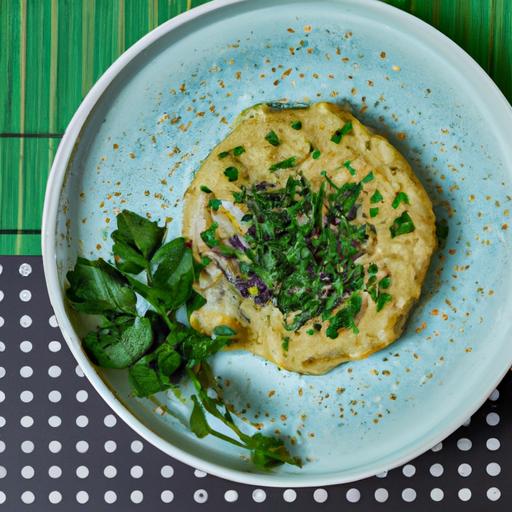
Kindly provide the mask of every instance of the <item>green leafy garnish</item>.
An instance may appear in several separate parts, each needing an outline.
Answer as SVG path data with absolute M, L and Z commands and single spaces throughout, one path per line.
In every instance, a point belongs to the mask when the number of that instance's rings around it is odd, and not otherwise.
M 382 201 L 383 199 L 383 197 L 379 190 L 376 190 L 372 196 L 371 195 L 370 202 L 373 204 L 375 204 Z
M 353 293 L 346 305 L 337 312 L 334 316 L 330 318 L 330 324 L 326 331 L 326 335 L 330 338 L 335 339 L 338 335 L 338 331 L 343 328 L 352 329 L 354 334 L 358 334 L 359 331 L 355 323 L 355 318 L 361 309 L 362 299 L 359 294 Z
M 415 230 L 415 226 L 412 220 L 407 211 L 404 211 L 400 216 L 395 219 L 389 229 L 390 229 L 391 237 L 393 238 L 397 236 L 410 233 Z
M 377 312 L 380 312 L 386 304 L 392 300 L 392 298 L 390 294 L 386 293 L 379 293 L 377 300 Z
M 235 146 L 237 147 L 233 148 L 233 155 L 236 156 L 240 156 L 241 154 L 245 153 L 246 150 L 245 149 L 243 146 Z
M 370 208 L 369 213 L 370 213 L 370 217 L 373 218 L 377 216 L 379 212 L 379 208 L 377 207 L 372 207 L 374 208 Z
M 351 121 L 345 123 L 343 127 L 335 131 L 330 140 L 335 143 L 339 144 L 344 136 L 352 131 L 353 126 Z
M 271 130 L 270 133 L 269 131 L 265 137 L 265 138 L 271 145 L 276 146 L 280 145 L 280 141 L 278 135 L 274 132 L 276 131 Z
M 293 156 L 282 161 L 277 163 L 270 166 L 269 170 L 271 171 L 275 171 L 281 169 L 286 169 L 291 168 L 296 166 L 296 158 L 297 157 Z
M 393 209 L 397 209 L 400 204 L 402 203 L 410 205 L 410 203 L 409 198 L 407 194 L 403 192 L 398 192 L 395 197 L 392 203 L 392 207 Z
M 282 348 L 284 352 L 287 352 L 289 348 L 289 346 L 290 338 L 287 336 L 282 339 Z
M 213 191 L 207 187 L 208 186 L 202 185 L 201 184 L 200 189 L 201 191 L 205 193 L 210 193 Z
M 207 246 L 211 248 L 215 247 L 219 245 L 219 241 L 216 238 L 216 229 L 218 228 L 218 224 L 215 222 L 210 225 L 210 226 L 207 230 L 203 231 L 200 235 L 202 240 L 204 241 Z
M 218 157 L 219 159 L 223 159 L 230 155 L 229 151 L 224 151 L 220 153 L 219 152 Z
M 363 183 L 367 183 L 373 180 L 374 180 L 374 175 L 372 171 L 371 171 L 360 181 Z
M 233 166 L 229 166 L 224 170 L 224 174 L 228 179 L 231 182 L 237 181 L 239 172 L 237 168 Z
M 321 152 L 317 149 L 313 151 L 311 157 L 312 155 L 312 158 L 316 160 L 317 159 L 321 156 Z
M 356 175 L 356 171 L 351 165 L 351 161 L 347 160 L 348 161 L 345 161 L 343 165 L 349 172 L 352 176 L 354 176 Z
M 210 199 L 208 203 L 208 207 L 215 211 L 219 211 L 218 210 L 222 204 L 222 201 L 218 199 L 214 198 L 215 199 Z
M 302 127 L 302 122 L 300 120 L 296 120 L 291 122 L 291 127 L 296 130 L 300 130 Z

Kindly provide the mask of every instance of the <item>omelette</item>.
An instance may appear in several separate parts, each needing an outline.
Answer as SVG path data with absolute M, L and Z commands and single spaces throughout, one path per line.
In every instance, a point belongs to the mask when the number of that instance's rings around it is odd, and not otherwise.
M 228 326 L 238 333 L 228 349 L 243 349 L 263 357 L 287 370 L 307 374 L 323 374 L 343 362 L 361 359 L 389 345 L 401 335 L 408 316 L 417 300 L 436 244 L 434 212 L 427 193 L 405 159 L 384 137 L 375 134 L 352 115 L 337 105 L 323 102 L 300 108 L 282 108 L 261 104 L 245 110 L 238 118 L 232 131 L 206 158 L 185 195 L 183 234 L 191 241 L 199 272 L 195 289 L 205 300 L 204 305 L 192 313 L 190 321 L 193 328 L 211 336 L 217 326 Z

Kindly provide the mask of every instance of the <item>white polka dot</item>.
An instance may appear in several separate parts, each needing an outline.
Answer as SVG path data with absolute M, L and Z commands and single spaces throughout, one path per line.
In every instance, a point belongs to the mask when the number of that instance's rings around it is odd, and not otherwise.
M 130 498 L 133 503 L 138 504 L 142 502 L 143 500 L 143 495 L 142 491 L 138 490 L 134 490 L 130 495 Z
M 491 451 L 495 451 L 499 449 L 500 447 L 500 442 L 498 439 L 494 438 L 489 438 L 486 443 L 486 445 L 487 449 Z
M 26 504 L 32 504 L 35 500 L 35 496 L 33 492 L 29 491 L 26 491 L 22 493 L 21 498 L 22 502 Z
M 377 488 L 374 495 L 377 502 L 382 503 L 386 502 L 389 496 L 389 495 L 388 491 L 384 488 Z
M 34 467 L 28 465 L 26 466 L 25 466 L 21 469 L 21 473 L 22 477 L 26 479 L 32 479 L 35 473 Z
M 5 394 L 4 392 L 0 390 L 0 403 L 2 403 L 5 399 Z
M 0 417 L 0 428 L 4 427 L 6 423 L 6 421 L 5 417 L 1 416 Z
M 328 493 L 325 489 L 321 488 L 314 490 L 313 497 L 314 501 L 318 503 L 324 503 L 328 498 Z
M 459 450 L 464 451 L 469 451 L 472 447 L 472 443 L 470 439 L 466 438 L 461 438 L 457 440 L 457 446 Z
M 0 274 L 2 274 L 3 270 L 3 265 L 0 264 Z
M 488 489 L 486 493 L 487 497 L 490 501 L 496 501 L 500 499 L 501 495 L 501 491 L 496 487 L 492 487 Z
M 411 464 L 407 464 L 402 468 L 402 472 L 404 476 L 409 477 L 415 476 L 416 470 L 415 466 Z
M 414 489 L 410 488 L 405 488 L 402 492 L 402 499 L 406 502 L 411 502 L 415 500 L 416 498 L 416 492 Z
M 161 476 L 164 478 L 171 478 L 174 474 L 174 470 L 172 466 L 168 465 L 164 465 L 161 469 Z
M 54 490 L 49 493 L 48 498 L 49 502 L 53 504 L 57 504 L 61 502 L 62 500 L 62 494 L 58 491 Z
M 76 493 L 76 501 L 80 504 L 84 504 L 88 502 L 89 500 L 89 495 L 86 491 L 82 490 Z
M 295 501 L 297 497 L 297 494 L 295 490 L 291 489 L 286 489 L 283 493 L 283 498 L 285 502 L 291 503 Z M 228 500 L 226 499 L 226 501 L 230 501 Z M 232 491 L 235 492 L 236 494 L 236 491 Z
M 388 474 L 387 470 L 382 472 L 375 475 L 378 478 L 386 478 Z
M 117 498 L 117 494 L 112 490 L 107 490 L 104 495 L 104 499 L 107 504 L 112 504 L 116 502 Z
M 107 453 L 112 453 L 117 450 L 117 445 L 115 441 L 111 440 L 109 440 L 104 443 L 104 448 Z
M 22 352 L 27 353 L 31 351 L 33 347 L 31 342 L 27 340 L 25 340 L 21 342 L 19 347 Z
M 75 446 L 76 451 L 80 453 L 85 453 L 88 451 L 89 447 L 89 446 L 88 442 L 84 440 L 81 440 L 77 442 Z
M 140 453 L 143 449 L 143 444 L 141 441 L 137 440 L 136 440 L 131 443 L 130 447 L 133 453 Z
M 489 400 L 494 401 L 498 400 L 500 393 L 498 389 L 495 389 L 491 394 L 489 397 Z
M 2 491 L 0 491 L 0 504 L 1 504 L 5 503 L 6 499 L 6 494 Z
M 6 478 L 4 477 L 7 475 L 7 471 L 5 467 L 4 466 L 0 466 L 0 479 Z
M 467 427 L 469 427 L 471 423 L 471 418 L 468 418 L 462 425 L 462 426 Z
M 103 472 L 105 477 L 108 478 L 113 478 L 117 476 L 117 471 L 116 467 L 112 466 L 113 465 L 109 465 L 105 467 Z
M 33 426 L 34 422 L 33 418 L 30 416 L 26 415 L 21 418 L 20 421 L 21 426 L 25 428 L 29 428 Z
M 1 289 L 0 291 L 0 302 L 3 301 L 4 297 L 4 293 Z
M 208 474 L 203 471 L 196 469 L 194 471 L 194 476 L 198 478 L 203 478 L 207 476 L 207 475 Z
M 34 444 L 32 441 L 28 440 L 21 442 L 21 450 L 25 453 L 32 453 L 34 449 Z
M 52 378 L 56 378 L 60 376 L 62 372 L 61 368 L 57 365 L 53 365 L 49 367 L 48 371 L 48 375 Z
M 361 497 L 361 494 L 359 490 L 354 488 L 352 488 L 347 491 L 346 496 L 347 501 L 351 502 L 352 503 L 358 503 Z
M 62 423 L 62 421 L 60 417 L 55 415 L 48 418 L 48 425 L 54 428 L 59 427 Z
M 19 273 L 24 277 L 25 277 L 29 276 L 32 272 L 32 268 L 30 264 L 25 262 L 26 263 L 22 263 L 19 268 Z
M 2 326 L 6 323 L 5 322 L 4 318 L 0 316 L 0 327 L 4 327 Z
M 54 328 L 58 327 L 58 323 L 56 318 L 55 315 L 52 315 L 49 319 L 49 325 Z
M 6 447 L 6 445 L 4 441 L 0 440 L 0 453 L 3 453 L 5 451 Z
M 469 501 L 471 498 L 472 494 L 470 489 L 468 488 L 463 488 L 458 491 L 458 496 L 461 501 Z
M 76 476 L 79 478 L 83 479 L 88 477 L 89 475 L 89 470 L 87 466 L 81 465 L 76 468 Z
M 265 501 L 266 499 L 266 492 L 262 489 L 254 489 L 252 493 L 252 499 L 257 503 L 261 503 Z M 196 499 L 195 496 L 194 494 L 194 499 Z
M 75 368 L 75 372 L 78 377 L 83 378 L 85 374 L 79 365 L 78 364 Z
M 21 316 L 19 321 L 20 325 L 24 328 L 27 328 L 31 326 L 32 324 L 32 318 L 28 315 L 25 315 Z
M 439 477 L 444 473 L 444 469 L 442 465 L 438 463 L 436 463 L 431 466 L 429 472 L 430 470 L 431 475 L 435 477 Z
M 84 415 L 81 415 L 77 417 L 75 421 L 77 426 L 81 428 L 83 428 L 87 426 L 89 422 L 89 421 L 88 417 Z
M 0 366 L 0 379 L 4 377 L 6 373 L 5 368 Z
M 4 352 L 5 350 L 5 345 L 1 340 L 0 342 L 0 352 Z
M 52 352 L 54 353 L 60 351 L 61 349 L 61 344 L 59 341 L 53 340 L 48 345 L 48 349 Z
M 458 471 L 459 475 L 463 477 L 468 477 L 472 472 L 472 466 L 466 463 L 463 463 L 458 466 Z
M 493 477 L 499 475 L 501 472 L 501 467 L 498 463 L 494 462 L 491 462 L 486 466 L 486 470 L 487 474 Z
M 437 444 L 431 449 L 434 452 L 438 452 L 442 450 L 443 446 L 443 443 L 441 442 Z
M 76 399 L 77 401 L 82 403 L 86 401 L 88 398 L 88 392 L 85 390 L 79 390 L 76 394 Z
M 499 424 L 500 420 L 500 416 L 496 413 L 494 412 L 490 412 L 492 413 L 487 414 L 486 419 L 487 424 L 491 426 L 495 426 Z
M 142 477 L 143 475 L 143 468 L 137 464 L 130 469 L 130 474 L 132 478 L 136 478 L 137 479 Z
M 442 501 L 444 497 L 444 493 L 442 489 L 438 488 L 433 488 L 431 491 L 430 496 L 432 500 L 437 502 Z
M 109 428 L 113 427 L 116 425 L 117 421 L 116 417 L 112 414 L 109 414 L 105 416 L 104 421 L 104 425 Z
M 161 494 L 161 501 L 164 503 L 170 503 L 173 501 L 174 497 L 174 493 L 170 490 L 163 490 Z
M 59 466 L 55 465 L 51 465 L 48 470 L 48 474 L 50 477 L 51 478 L 56 479 L 61 477 L 62 475 L 62 470 Z
M 62 444 L 58 441 L 57 440 L 53 440 L 48 444 L 48 448 L 51 453 L 58 453 L 60 452 L 62 448 Z
M 29 290 L 23 289 L 25 290 L 21 290 L 19 294 L 19 297 L 21 301 L 26 302 L 30 301 L 32 296 L 31 292 Z
M 33 374 L 33 369 L 29 366 L 24 366 L 20 368 L 20 376 L 24 378 L 28 378 L 32 376 Z
M 52 390 L 48 395 L 48 397 L 49 401 L 53 403 L 57 403 L 61 400 L 62 396 L 59 390 Z

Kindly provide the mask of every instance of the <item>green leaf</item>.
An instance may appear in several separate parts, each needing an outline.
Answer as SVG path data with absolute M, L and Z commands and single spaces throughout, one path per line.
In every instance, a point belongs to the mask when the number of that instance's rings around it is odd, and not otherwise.
M 215 247 L 219 245 L 219 241 L 216 238 L 216 229 L 218 228 L 218 224 L 216 222 L 212 223 L 208 229 L 200 233 L 201 238 L 207 246 L 211 248 Z
M 274 437 L 266 436 L 261 433 L 257 433 L 250 437 L 248 443 L 248 446 L 251 450 L 251 460 L 256 466 L 262 469 L 269 469 L 285 463 L 301 467 L 302 463 L 299 459 L 291 456 L 285 446 L 283 441 L 281 439 Z
M 354 176 L 356 175 L 356 171 L 351 165 L 351 161 L 348 160 L 344 162 L 343 167 L 345 167 L 349 172 L 352 176 Z
M 385 293 L 379 293 L 376 303 L 377 305 L 377 312 L 380 312 L 388 302 L 390 302 L 392 298 L 390 294 L 383 292 Z
M 192 399 L 194 404 L 192 412 L 189 421 L 191 431 L 199 438 L 203 438 L 210 433 L 210 429 L 205 416 L 203 409 L 199 403 L 197 396 L 193 394 Z
M 66 292 L 66 296 L 76 310 L 84 313 L 93 314 L 124 313 L 131 315 L 136 315 L 136 297 L 124 278 L 116 269 L 101 259 L 93 261 L 78 257 L 74 270 L 66 273 L 70 286 Z
M 410 203 L 409 198 L 407 194 L 403 192 L 398 192 L 395 197 L 392 203 L 392 207 L 393 209 L 397 209 L 400 204 L 402 203 L 410 205 Z
M 369 213 L 370 213 L 370 217 L 373 218 L 377 216 L 379 212 L 379 208 L 377 207 L 373 207 L 375 208 L 370 208 Z
M 379 190 L 376 190 L 372 196 L 371 195 L 370 202 L 373 204 L 375 204 L 383 200 L 383 197 Z
M 386 276 L 380 280 L 379 284 L 379 288 L 386 289 L 391 285 L 391 278 L 390 276 Z
M 269 167 L 270 172 L 271 171 L 275 171 L 281 169 L 286 169 L 291 168 L 296 166 L 296 158 L 297 157 L 293 156 L 274 164 Z
M 150 319 L 137 317 L 132 323 L 112 324 L 107 328 L 99 328 L 96 332 L 91 332 L 84 338 L 83 343 L 85 350 L 93 362 L 98 365 L 105 368 L 126 368 L 143 356 L 151 346 L 153 342 L 153 335 Z
M 194 291 L 192 293 L 188 300 L 186 305 L 187 309 L 187 315 L 189 320 L 192 313 L 200 308 L 206 304 L 206 299 L 201 295 Z
M 239 156 L 244 153 L 245 153 L 246 150 L 245 149 L 243 146 L 235 146 L 237 147 L 233 148 L 233 155 L 238 157 Z
M 300 130 L 302 127 L 302 122 L 300 120 L 296 120 L 291 122 L 291 127 L 296 130 Z
M 219 351 L 226 345 L 228 338 L 224 337 L 218 337 L 214 340 L 208 336 L 202 334 L 190 328 L 183 328 L 186 329 L 186 335 L 182 334 L 182 353 L 187 363 L 187 367 L 192 367 L 205 360 Z
M 400 216 L 395 219 L 389 229 L 390 229 L 391 237 L 394 238 L 394 237 L 413 232 L 415 230 L 415 226 L 412 220 L 407 211 L 404 211 Z
M 215 199 L 210 199 L 208 203 L 208 207 L 212 209 L 214 211 L 218 211 L 218 210 L 222 204 L 222 201 L 218 199 L 214 198 Z
M 233 166 L 228 166 L 224 171 L 224 175 L 228 178 L 229 182 L 233 182 L 237 180 L 239 175 L 239 172 L 237 168 Z
M 276 146 L 280 145 L 280 141 L 278 136 L 272 129 L 270 132 L 269 131 L 265 137 L 265 141 L 266 139 L 271 145 Z
M 356 335 L 359 332 L 355 323 L 355 318 L 361 309 L 362 299 L 359 294 L 354 293 L 351 297 L 346 305 L 342 308 L 332 317 L 331 317 L 329 326 L 326 331 L 326 335 L 330 338 L 333 339 L 337 338 L 339 330 L 345 328 L 351 328 Z
M 335 131 L 330 140 L 335 143 L 339 144 L 344 136 L 352 131 L 353 126 L 351 121 L 350 121 L 346 123 L 345 123 L 343 127 Z

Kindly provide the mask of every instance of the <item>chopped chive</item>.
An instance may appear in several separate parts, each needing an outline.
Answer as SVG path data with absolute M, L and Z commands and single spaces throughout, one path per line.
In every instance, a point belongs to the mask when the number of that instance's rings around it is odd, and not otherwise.
M 270 132 L 269 131 L 265 137 L 265 138 L 271 145 L 276 146 L 280 145 L 280 141 L 278 136 L 272 129 Z
M 353 177 L 354 175 L 355 177 L 356 171 L 351 165 L 351 161 L 348 160 L 343 163 L 343 167 L 345 167 Z
M 366 175 L 361 181 L 363 183 L 367 183 L 373 180 L 374 178 L 373 172 L 372 171 Z
M 316 160 L 317 159 L 321 156 L 321 152 L 317 149 L 312 152 L 312 158 Z
M 302 127 L 302 122 L 300 120 L 296 120 L 291 123 L 291 127 L 296 130 L 300 130 Z
M 239 156 L 245 152 L 246 151 L 244 147 L 245 146 L 237 146 L 232 150 L 234 156 Z
M 269 167 L 270 172 L 271 171 L 275 171 L 280 169 L 284 169 L 291 168 L 295 166 L 296 166 L 296 157 L 292 156 L 280 162 L 274 164 Z
M 377 203 L 383 200 L 383 197 L 379 190 L 376 190 L 372 196 L 371 195 L 370 202 L 373 204 Z
M 352 131 L 352 122 L 350 121 L 346 123 L 345 123 L 343 127 L 335 131 L 330 140 L 338 145 L 344 136 Z
M 215 199 L 210 199 L 208 203 L 208 207 L 215 211 L 218 211 L 219 207 L 222 205 L 222 201 L 214 198 Z
M 396 210 L 401 203 L 408 204 L 410 204 L 409 198 L 407 194 L 403 192 L 398 192 L 395 197 L 392 203 L 392 208 Z
M 205 193 L 210 193 L 213 191 L 207 187 L 208 186 L 202 185 L 201 184 L 200 189 L 201 191 Z
M 412 220 L 407 211 L 404 211 L 400 216 L 396 218 L 390 228 L 389 227 L 392 239 L 397 236 L 410 233 L 415 230 L 415 226 Z
M 377 207 L 373 207 L 375 208 L 370 208 L 369 213 L 370 211 L 370 217 L 373 218 L 377 216 L 379 212 L 379 208 Z
M 236 167 L 230 166 L 231 167 L 227 167 L 224 171 L 224 174 L 228 179 L 231 182 L 236 181 L 238 178 L 238 170 Z
M 229 156 L 229 151 L 224 151 L 218 154 L 218 158 L 220 159 L 227 158 L 225 157 Z

